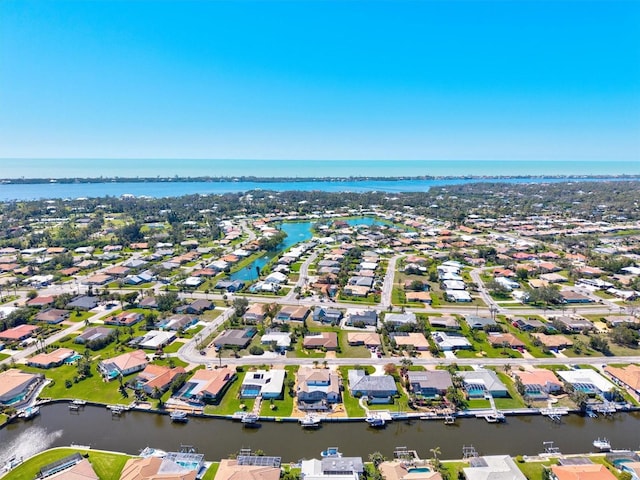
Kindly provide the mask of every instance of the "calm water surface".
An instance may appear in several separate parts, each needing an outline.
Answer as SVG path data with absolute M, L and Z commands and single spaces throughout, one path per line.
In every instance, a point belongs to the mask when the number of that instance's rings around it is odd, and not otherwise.
M 120 418 L 113 418 L 107 409 L 100 407 L 87 407 L 78 414 L 70 413 L 66 404 L 56 404 L 42 407 L 40 416 L 28 422 L 18 422 L 0 430 L 0 451 L 15 450 L 16 442 L 22 445 L 37 444 L 41 449 L 72 444 L 90 445 L 94 448 L 119 451 L 135 454 L 147 446 L 168 450 L 176 449 L 182 444 L 194 445 L 210 460 L 220 459 L 245 447 L 262 450 L 267 454 L 282 456 L 284 461 L 296 461 L 303 458 L 318 458 L 320 452 L 329 446 L 337 446 L 346 455 L 366 456 L 377 450 L 390 457 L 395 447 L 404 446 L 417 450 L 420 456 L 427 457 L 431 448 L 440 447 L 444 458 L 460 458 L 463 445 L 474 445 L 480 454 L 536 454 L 543 451 L 542 441 L 552 441 L 565 453 L 580 453 L 593 451 L 592 441 L 599 437 L 607 437 L 615 448 L 639 449 L 640 443 L 640 413 L 619 414 L 610 419 L 600 418 L 594 419 L 571 416 L 563 418 L 562 424 L 556 424 L 541 416 L 509 417 L 506 424 L 489 424 L 479 419 L 461 419 L 454 427 L 435 421 L 392 422 L 384 430 L 372 430 L 364 423 L 341 423 L 325 424 L 316 431 L 303 430 L 297 423 L 276 423 L 264 422 L 259 429 L 245 429 L 239 423 L 226 420 L 191 418 L 187 424 L 173 424 L 168 417 L 144 412 L 127 412 Z

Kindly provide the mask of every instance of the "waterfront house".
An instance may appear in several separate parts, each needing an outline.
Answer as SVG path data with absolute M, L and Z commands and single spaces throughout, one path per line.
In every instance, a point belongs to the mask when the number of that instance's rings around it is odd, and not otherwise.
M 281 369 L 272 369 L 270 370 L 259 370 L 247 372 L 240 388 L 240 398 L 255 398 L 260 396 L 264 399 L 270 399 L 281 398 L 286 371 Z
M 425 398 L 435 398 L 437 395 L 444 396 L 449 388 L 453 386 L 451 376 L 449 372 L 445 370 L 435 370 L 431 371 L 408 371 L 407 376 L 411 391 L 416 395 Z
M 28 401 L 30 396 L 45 377 L 41 374 L 35 374 L 24 372 L 18 369 L 13 368 L 0 373 L 0 406 L 4 407 L 9 406 L 13 406 Z
M 151 364 L 148 364 L 145 368 L 136 378 L 135 383 L 138 388 L 142 388 L 148 395 L 152 395 L 157 391 L 161 393 L 165 392 L 170 387 L 172 382 L 178 375 L 186 373 L 183 367 L 179 367 L 171 368 L 163 366 Z
M 352 326 L 371 326 L 376 327 L 378 322 L 378 315 L 377 311 L 373 310 L 362 310 L 360 311 L 353 311 L 348 314 L 346 324 Z
M 520 470 L 512 458 L 507 455 L 475 457 L 469 459 L 469 467 L 462 468 L 466 480 L 490 480 L 494 479 L 517 480 L 527 480 L 527 478 Z
M 69 311 L 67 310 L 53 308 L 49 308 L 39 313 L 34 317 L 36 321 L 44 322 L 48 324 L 56 324 L 60 323 L 69 317 Z
M 609 365 L 604 368 L 604 370 L 617 384 L 625 386 L 636 399 L 640 399 L 640 366 L 632 364 L 624 367 L 616 367 Z
M 224 367 L 225 368 L 197 370 L 194 375 L 190 378 L 175 396 L 184 401 L 196 403 L 218 403 L 231 383 L 236 379 L 236 371 L 232 368 Z
M 139 457 L 129 459 L 125 464 L 120 476 L 120 480 L 196 480 L 197 475 L 204 464 L 204 455 L 189 453 L 170 452 L 162 458 L 156 457 L 139 458 Z
M 215 290 L 225 290 L 230 293 L 233 293 L 239 291 L 245 287 L 245 283 L 241 281 L 237 280 L 233 281 L 229 280 L 219 280 L 214 287 Z
M 341 320 L 343 315 L 342 311 L 334 308 L 321 307 L 315 306 L 313 313 L 313 320 L 317 322 L 325 323 L 329 323 L 333 325 L 337 325 Z
M 280 322 L 304 322 L 309 315 L 310 311 L 307 307 L 301 306 L 285 306 L 279 311 L 274 320 Z
M 129 312 L 125 311 L 120 313 L 117 315 L 107 318 L 104 322 L 105 325 L 122 326 L 132 326 L 143 320 L 144 316 L 143 314 L 136 312 Z
M 364 471 L 364 465 L 361 457 L 333 457 L 331 458 L 304 460 L 301 463 L 301 472 L 303 480 L 358 480 Z
M 398 393 L 394 378 L 389 375 L 367 375 L 365 371 L 360 369 L 353 369 L 348 371 L 348 386 L 351 393 L 354 397 L 362 397 L 366 396 L 371 403 L 392 403 L 392 397 Z
M 428 341 L 423 333 L 417 332 L 399 332 L 397 333 L 392 333 L 390 336 L 392 340 L 399 348 L 404 349 L 409 348 L 413 348 L 418 351 L 425 351 L 429 350 L 430 346 Z
M 29 338 L 38 331 L 40 327 L 32 325 L 23 324 L 6 330 L 0 333 L 0 340 L 11 342 L 15 342 L 22 341 Z
M 233 329 L 225 330 L 215 338 L 213 342 L 215 347 L 219 349 L 222 348 L 234 348 L 234 347 L 242 349 L 246 347 L 251 341 L 251 340 L 256 333 L 256 329 L 252 327 L 241 329 Z
M 347 332 L 347 340 L 350 346 L 356 346 L 363 345 L 369 348 L 379 348 L 381 344 L 380 337 L 378 333 L 370 332 Z
M 471 343 L 464 336 L 455 334 L 450 334 L 440 331 L 430 332 L 433 340 L 441 351 L 451 351 L 461 349 L 471 349 L 472 347 Z
M 328 369 L 318 369 L 306 367 L 301 367 L 297 374 L 297 383 L 296 394 L 300 410 L 330 410 L 330 405 L 340 401 L 340 384 L 338 374 Z
M 413 467 L 405 462 L 403 461 L 395 460 L 382 462 L 378 467 L 379 470 L 385 480 L 442 480 L 442 475 L 438 472 L 427 467 Z
M 65 361 L 77 355 L 76 351 L 66 348 L 59 348 L 49 353 L 40 353 L 27 360 L 27 365 L 39 368 L 48 369 L 62 365 Z
M 235 459 L 223 459 L 220 463 L 215 475 L 214 480 L 278 480 L 281 474 L 280 463 L 275 464 L 269 461 L 272 457 L 258 456 L 260 457 L 240 455 Z
M 589 463 L 590 464 L 567 465 L 551 465 L 551 480 L 615 480 L 618 478 L 608 470 L 605 465 L 601 464 Z
M 120 376 L 124 376 L 143 370 L 149 363 L 145 353 L 143 350 L 135 350 L 137 351 L 128 352 L 112 358 L 101 361 L 98 365 L 98 370 L 106 380 L 112 380 Z
M 525 390 L 524 395 L 526 397 L 536 399 L 542 399 L 547 398 L 549 393 L 556 393 L 562 390 L 563 385 L 552 371 L 547 369 L 531 369 L 533 370 L 517 371 L 513 373 L 514 377 L 519 378 L 523 385 Z
M 509 397 L 508 389 L 493 370 L 482 369 L 471 371 L 461 371 L 457 374 L 462 378 L 464 387 L 469 398 L 483 398 L 486 394 L 490 394 L 494 397 Z
M 49 480 L 101 480 L 95 472 L 91 464 L 88 459 L 83 459 L 82 456 L 76 453 L 79 458 L 76 460 L 71 460 L 60 465 L 66 458 L 50 466 L 59 473 L 50 474 L 45 477 Z M 42 473 L 47 471 L 47 467 L 43 467 L 40 471 Z M 59 472 L 60 468 L 64 468 L 65 469 Z M 67 468 L 66 465 L 70 465 Z
M 303 347 L 306 349 L 315 349 L 338 350 L 338 337 L 336 332 L 322 332 L 304 336 Z
M 577 390 L 591 396 L 601 396 L 608 400 L 611 399 L 612 392 L 615 388 L 615 385 L 601 375 L 596 371 L 589 368 L 569 370 L 559 370 L 555 372 L 562 380 L 572 385 Z

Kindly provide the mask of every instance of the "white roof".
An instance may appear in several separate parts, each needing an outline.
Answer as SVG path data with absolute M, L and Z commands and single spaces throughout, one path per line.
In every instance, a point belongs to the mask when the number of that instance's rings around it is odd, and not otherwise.
M 281 283 L 286 281 L 287 280 L 287 276 L 280 272 L 273 272 L 265 278 L 264 282 L 275 283 Z
M 466 480 L 527 480 L 524 474 L 518 468 L 514 461 L 508 456 L 485 456 L 480 458 L 486 466 L 471 467 L 467 467 L 463 469 Z
M 264 396 L 269 394 L 274 395 L 279 394 L 282 390 L 286 373 L 286 371 L 281 369 L 272 369 L 268 371 L 264 370 L 248 371 L 241 385 L 255 385 L 260 386 L 260 393 Z
M 158 347 L 173 339 L 176 335 L 175 332 L 161 331 L 157 330 L 153 330 L 146 333 L 138 345 L 140 347 L 151 349 L 157 348 Z
M 607 392 L 616 387 L 613 384 L 597 372 L 589 368 L 585 368 L 583 369 L 562 371 L 561 369 L 555 373 L 568 383 L 575 384 L 579 383 L 592 384 L 602 392 Z
M 467 291 L 463 290 L 446 290 L 445 292 L 446 296 L 450 297 L 458 301 L 462 300 L 466 300 L 470 301 L 472 299 L 470 294 Z
M 289 347 L 291 344 L 291 340 L 289 332 L 270 332 L 263 335 L 261 339 L 261 343 L 266 344 L 273 342 L 275 342 L 278 347 Z
M 453 336 L 448 335 L 444 332 L 432 332 L 431 335 L 434 340 L 437 344 L 442 350 L 450 350 L 458 348 L 467 348 L 471 346 L 470 342 L 463 336 Z
M 446 290 L 465 290 L 465 285 L 463 281 L 457 280 L 445 280 L 443 283 Z

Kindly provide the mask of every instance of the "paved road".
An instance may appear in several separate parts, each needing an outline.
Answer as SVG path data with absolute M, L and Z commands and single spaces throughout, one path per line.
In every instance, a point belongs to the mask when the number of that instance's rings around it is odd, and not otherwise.
M 392 305 L 392 294 L 397 263 L 399 259 L 403 257 L 403 255 L 396 255 L 389 260 L 387 269 L 383 283 L 381 297 L 381 306 L 383 310 L 387 308 Z
M 308 273 L 309 267 L 316 259 L 319 253 L 315 252 L 312 252 L 309 256 L 302 264 L 299 271 L 299 276 L 298 280 L 293 288 L 286 295 L 283 300 L 288 302 L 296 300 L 295 297 L 297 295 L 296 291 L 296 287 L 300 287 L 300 290 L 308 282 L 309 278 Z

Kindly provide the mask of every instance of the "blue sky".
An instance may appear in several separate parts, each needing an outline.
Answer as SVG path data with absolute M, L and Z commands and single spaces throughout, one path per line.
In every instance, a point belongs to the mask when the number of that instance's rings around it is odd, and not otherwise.
M 2 0 L 0 8 L 0 157 L 363 159 L 443 159 L 640 160 L 640 1 L 458 1 L 203 1 L 80 1 Z

